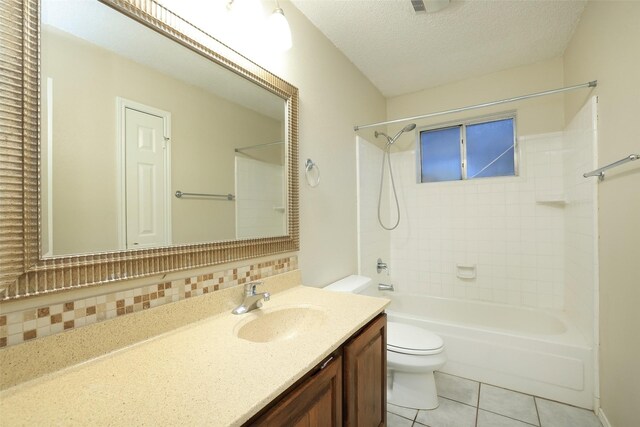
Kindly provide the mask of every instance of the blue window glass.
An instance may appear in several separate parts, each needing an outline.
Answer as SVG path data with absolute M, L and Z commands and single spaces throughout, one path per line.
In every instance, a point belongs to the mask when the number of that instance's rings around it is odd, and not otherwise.
M 514 154 L 514 129 L 513 118 L 476 124 L 466 126 L 466 141 L 467 179 L 484 177 L 505 176 L 515 175 Z
M 455 127 L 425 131 L 420 132 L 421 156 L 421 182 L 432 182 L 458 180 L 462 179 L 461 164 L 460 137 L 460 126 Z

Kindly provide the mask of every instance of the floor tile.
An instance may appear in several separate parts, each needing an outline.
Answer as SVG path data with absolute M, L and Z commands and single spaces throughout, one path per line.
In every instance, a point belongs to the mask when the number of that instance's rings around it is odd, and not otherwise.
M 420 410 L 417 415 L 416 422 L 431 427 L 474 427 L 476 420 L 476 408 L 471 406 L 467 405 L 441 397 L 439 400 L 440 406 L 433 410 Z
M 571 406 L 539 398 L 535 398 L 539 414 L 542 427 L 571 427 L 575 426 L 586 427 L 602 427 L 600 421 L 592 411 Z
M 414 421 L 399 416 L 395 414 L 388 412 L 387 415 L 387 427 L 412 427 Z
M 477 427 L 531 427 L 532 425 L 500 415 L 485 411 L 481 409 L 478 412 Z
M 478 402 L 479 386 L 478 382 L 467 379 L 438 372 L 435 372 L 435 378 L 438 395 L 450 399 L 473 406 L 477 406 Z
M 479 407 L 486 410 L 525 422 L 539 426 L 538 417 L 533 396 L 527 395 L 520 393 L 485 384 L 481 384 L 480 392 Z
M 411 420 L 414 420 L 418 411 L 417 409 L 406 408 L 404 407 L 398 406 L 391 404 L 387 404 L 387 411 L 405 418 L 407 418 Z

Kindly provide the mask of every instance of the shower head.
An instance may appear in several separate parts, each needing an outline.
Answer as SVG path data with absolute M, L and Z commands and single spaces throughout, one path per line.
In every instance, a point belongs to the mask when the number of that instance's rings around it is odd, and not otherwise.
M 383 132 L 376 131 L 375 130 L 374 135 L 377 139 L 378 136 L 383 135 L 387 140 L 389 145 L 392 145 L 399 138 L 402 133 L 411 131 L 415 129 L 416 125 L 415 123 L 412 123 L 407 125 L 403 128 L 392 138 Z
M 393 144 L 399 138 L 402 133 L 411 131 L 415 129 L 416 125 L 415 123 L 412 123 L 407 125 L 398 132 L 394 137 L 389 139 L 389 144 Z

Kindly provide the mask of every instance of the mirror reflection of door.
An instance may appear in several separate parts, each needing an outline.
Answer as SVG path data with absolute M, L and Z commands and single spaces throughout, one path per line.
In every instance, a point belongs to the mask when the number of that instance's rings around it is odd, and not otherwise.
M 170 216 L 168 206 L 169 193 L 168 178 L 168 147 L 169 139 L 165 132 L 169 118 L 160 116 L 149 111 L 141 111 L 139 104 L 136 109 L 125 107 L 124 116 L 125 176 L 126 238 L 126 249 L 165 246 L 170 244 Z
M 41 234 L 43 255 L 51 257 L 173 245 L 186 245 L 236 240 L 236 202 L 207 198 L 179 200 L 174 197 L 175 191 L 218 194 L 234 193 L 234 148 L 274 141 L 285 141 L 272 147 L 286 153 L 290 152 L 288 129 L 289 104 L 283 97 L 195 52 L 98 1 L 42 0 L 41 74 L 48 79 L 42 86 L 42 189 L 42 217 Z M 166 192 L 161 194 L 142 192 L 127 202 L 125 131 L 125 107 L 159 117 L 170 111 L 170 125 L 166 119 L 164 136 L 173 138 L 166 148 Z M 289 212 L 281 209 L 285 203 L 278 201 L 268 206 L 269 213 L 280 216 L 279 229 L 271 228 L 268 234 L 260 228 L 257 235 L 244 234 L 245 238 L 287 235 Z M 286 174 L 269 193 L 287 193 L 291 170 L 282 162 Z M 159 189 L 161 180 L 158 174 L 155 180 L 142 181 L 135 185 Z M 254 213 L 255 204 L 250 204 L 247 212 L 238 211 L 238 216 L 249 219 Z M 163 195 L 167 206 L 164 219 L 160 210 Z M 128 215 L 127 210 L 139 204 L 144 207 Z

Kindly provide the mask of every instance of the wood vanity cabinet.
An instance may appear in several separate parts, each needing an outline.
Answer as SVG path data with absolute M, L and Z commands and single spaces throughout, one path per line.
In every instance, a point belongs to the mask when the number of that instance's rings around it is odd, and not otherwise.
M 382 313 L 363 328 L 360 332 L 344 345 L 343 391 L 344 401 L 344 425 L 350 427 L 370 427 L 386 425 L 386 364 L 386 329 L 387 321 L 386 314 Z
M 290 389 L 252 419 L 244 426 L 258 426 L 281 427 L 285 426 L 306 427 L 370 427 L 386 425 L 386 314 L 382 313 L 350 338 L 343 346 Z
M 258 426 L 281 427 L 285 426 L 306 427 L 325 427 L 340 426 L 342 419 L 342 357 L 337 355 L 325 362 L 319 370 L 292 391 L 288 392 L 280 402 L 257 420 L 249 425 Z

